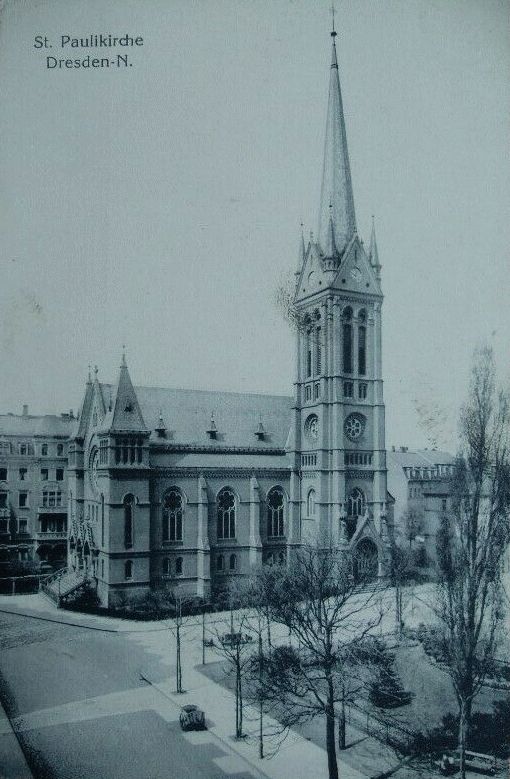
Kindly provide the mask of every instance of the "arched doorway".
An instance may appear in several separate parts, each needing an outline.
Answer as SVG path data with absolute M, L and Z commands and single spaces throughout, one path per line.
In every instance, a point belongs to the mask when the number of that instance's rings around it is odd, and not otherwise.
M 363 538 L 357 545 L 355 549 L 353 563 L 355 580 L 358 582 L 367 582 L 375 580 L 378 574 L 378 552 L 376 544 L 368 538 Z

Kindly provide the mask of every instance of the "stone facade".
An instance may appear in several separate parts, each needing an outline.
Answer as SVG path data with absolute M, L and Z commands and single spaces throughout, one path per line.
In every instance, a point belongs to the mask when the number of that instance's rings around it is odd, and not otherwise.
M 74 419 L 72 414 L 37 416 L 28 414 L 28 408 L 24 406 L 22 415 L 8 414 L 0 415 L 0 563 L 4 563 L 24 562 L 45 562 L 57 567 L 65 563 L 67 543 L 67 455 L 68 439 L 72 431 Z
M 381 274 L 374 229 L 368 253 L 357 233 L 334 34 L 318 240 L 301 238 L 292 317 L 296 323 L 296 372 L 293 397 L 190 391 L 133 386 L 124 356 L 115 385 L 89 379 L 69 453 L 69 565 L 92 576 L 102 603 L 109 606 L 162 585 L 204 598 L 223 588 L 232 577 L 246 575 L 260 563 L 286 565 L 297 548 L 306 542 L 354 551 L 356 572 L 374 577 L 384 575 L 392 530 L 391 505 L 386 488 L 385 432 L 381 350 L 382 305 Z

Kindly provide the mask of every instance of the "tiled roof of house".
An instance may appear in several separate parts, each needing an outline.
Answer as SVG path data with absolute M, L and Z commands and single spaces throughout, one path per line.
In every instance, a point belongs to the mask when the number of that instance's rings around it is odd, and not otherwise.
M 409 467 L 431 467 L 436 465 L 453 463 L 456 459 L 452 454 L 443 451 L 430 449 L 432 450 L 423 450 L 403 451 L 399 450 L 395 451 L 392 450 L 387 452 L 387 461 L 388 467 L 394 466 Z
M 68 437 L 71 433 L 76 420 L 68 416 L 48 415 L 37 416 L 29 415 L 2 414 L 0 417 L 0 436 L 44 436 L 49 437 L 53 436 Z

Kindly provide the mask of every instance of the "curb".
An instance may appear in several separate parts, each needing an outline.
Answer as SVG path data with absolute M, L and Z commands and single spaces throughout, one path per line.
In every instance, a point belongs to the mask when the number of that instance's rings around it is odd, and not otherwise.
M 273 779 L 248 758 L 236 749 L 235 748 L 232 743 L 220 736 L 212 730 L 208 728 L 207 731 L 212 737 L 222 744 L 223 747 L 233 752 L 243 761 L 249 766 L 249 770 L 262 779 Z M 180 707 L 180 704 L 174 699 L 176 698 L 163 690 L 158 683 L 151 681 L 144 673 L 140 672 L 140 677 L 167 699 L 175 705 Z
M 0 613 L 4 613 L 21 617 L 60 624 L 75 627 L 111 633 L 118 633 L 129 632 L 120 630 L 117 628 L 110 628 L 92 625 L 89 625 L 78 622 L 73 622 L 62 619 L 54 618 L 50 616 L 42 616 L 24 611 L 11 610 L 3 608 L 0 608 Z

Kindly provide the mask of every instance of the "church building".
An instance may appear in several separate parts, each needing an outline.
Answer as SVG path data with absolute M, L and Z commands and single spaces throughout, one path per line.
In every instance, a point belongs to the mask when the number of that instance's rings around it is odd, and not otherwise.
M 116 384 L 106 384 L 89 375 L 77 424 L 69 448 L 69 511 L 68 556 L 69 576 L 94 581 L 102 605 L 112 606 L 161 586 L 205 598 L 223 589 L 232 577 L 246 575 L 259 564 L 287 565 L 301 544 L 310 543 L 353 551 L 355 575 L 375 578 L 385 573 L 392 530 L 391 498 L 387 495 L 384 409 L 381 352 L 381 270 L 373 225 L 368 253 L 357 231 L 334 31 L 318 231 L 306 244 L 301 235 L 294 299 L 296 362 L 293 397 L 133 386 L 124 354 Z

